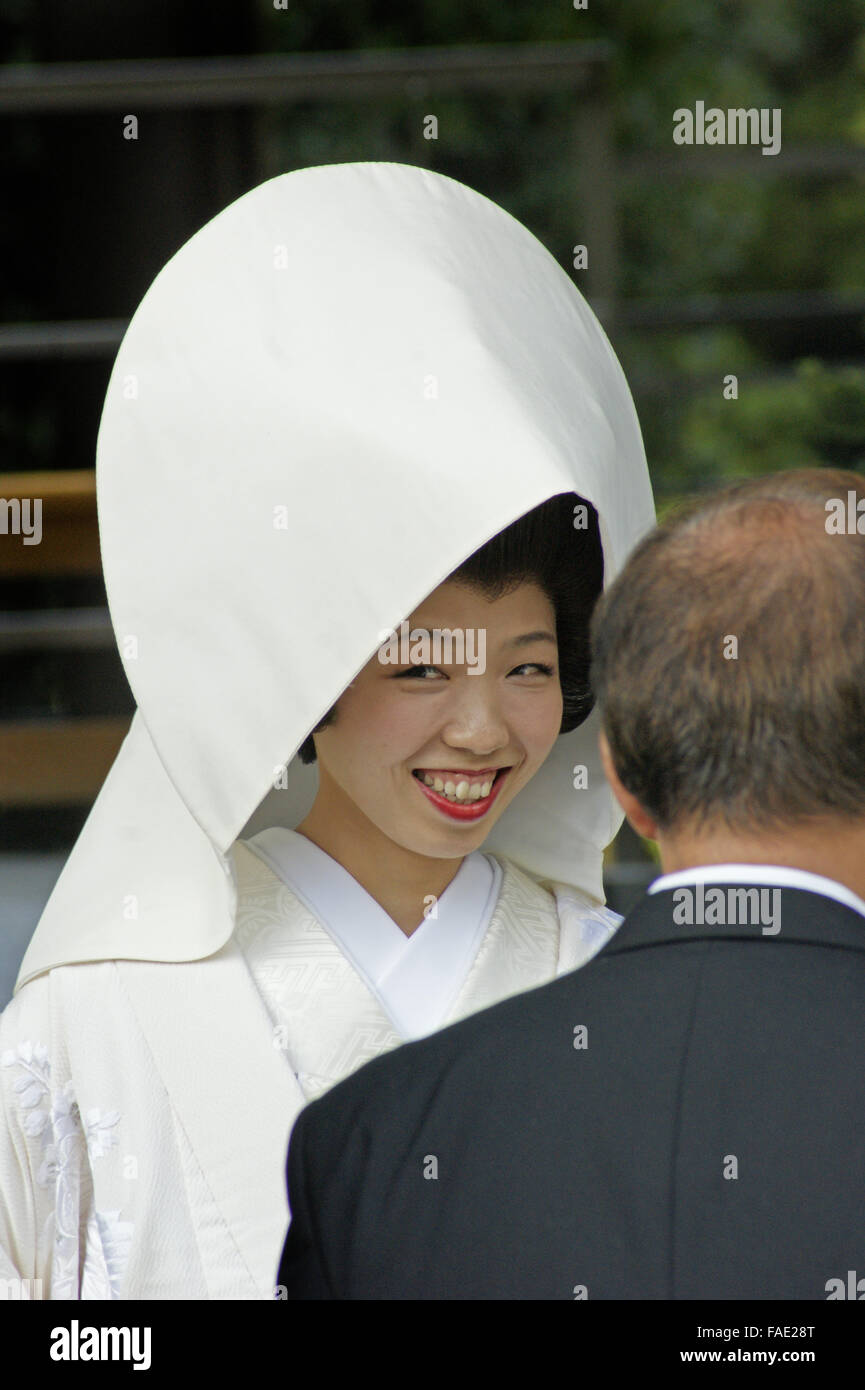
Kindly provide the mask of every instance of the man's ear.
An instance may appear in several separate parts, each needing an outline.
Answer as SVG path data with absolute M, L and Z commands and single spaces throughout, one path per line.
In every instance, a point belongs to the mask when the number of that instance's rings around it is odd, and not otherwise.
M 633 795 L 623 786 L 614 766 L 608 742 L 602 729 L 599 734 L 599 747 L 605 774 L 615 796 L 623 810 L 628 821 L 639 836 L 653 840 L 657 840 L 657 825 Z

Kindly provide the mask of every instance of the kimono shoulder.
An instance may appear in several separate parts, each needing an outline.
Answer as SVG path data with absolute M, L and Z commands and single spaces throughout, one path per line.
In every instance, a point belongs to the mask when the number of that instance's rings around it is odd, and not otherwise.
M 495 855 L 502 870 L 502 883 L 490 924 L 462 990 L 447 1020 L 449 1024 L 516 994 L 535 988 L 585 963 L 606 943 L 621 920 L 616 914 L 569 885 L 543 882 L 507 857 Z
M 557 937 L 558 947 L 555 976 L 583 966 L 608 943 L 622 921 L 622 917 L 585 891 L 572 884 L 544 879 L 525 870 L 511 859 L 496 855 L 504 871 L 499 908 L 507 916 L 526 926 L 540 931 L 554 929 Z

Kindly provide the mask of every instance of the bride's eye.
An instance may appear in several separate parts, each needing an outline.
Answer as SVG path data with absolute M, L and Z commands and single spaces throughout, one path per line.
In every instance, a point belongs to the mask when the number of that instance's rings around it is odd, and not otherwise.
M 414 665 L 401 672 L 396 673 L 394 678 L 399 679 L 411 678 L 420 679 L 428 679 L 427 673 L 432 673 L 435 677 L 443 674 L 438 669 L 430 665 Z

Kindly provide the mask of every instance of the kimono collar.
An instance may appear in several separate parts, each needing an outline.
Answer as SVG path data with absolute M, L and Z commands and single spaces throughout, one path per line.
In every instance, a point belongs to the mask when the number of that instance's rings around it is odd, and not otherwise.
M 272 826 L 244 843 L 287 885 L 334 939 L 378 1000 L 403 1039 L 419 1038 L 440 1028 L 464 982 L 491 919 L 501 886 L 502 872 L 496 860 L 476 850 L 465 857 L 456 875 L 409 937 L 343 866 L 302 834 Z

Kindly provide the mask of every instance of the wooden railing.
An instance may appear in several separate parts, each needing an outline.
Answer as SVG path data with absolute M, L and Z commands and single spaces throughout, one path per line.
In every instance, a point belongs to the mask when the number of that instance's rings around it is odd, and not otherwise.
M 101 575 L 94 472 L 55 472 L 0 474 L 0 580 Z M 129 726 L 129 716 L 48 717 L 0 720 L 0 808 L 89 804 L 95 798 Z M 115 641 L 105 608 L 58 608 L 0 613 L 0 658 L 7 667 L 18 651 L 38 649 L 66 650 L 111 649 Z M 31 520 L 35 501 L 41 502 L 41 536 L 37 544 L 24 544 L 24 536 L 12 530 L 13 520 L 7 502 L 29 500 Z
M 3 525 L 4 503 L 13 500 L 40 500 L 42 537 L 38 544 L 26 544 L 20 535 L 0 534 L 0 577 L 39 575 L 99 574 L 101 570 L 96 509 L 95 474 L 93 470 L 0 474 L 0 529 Z

